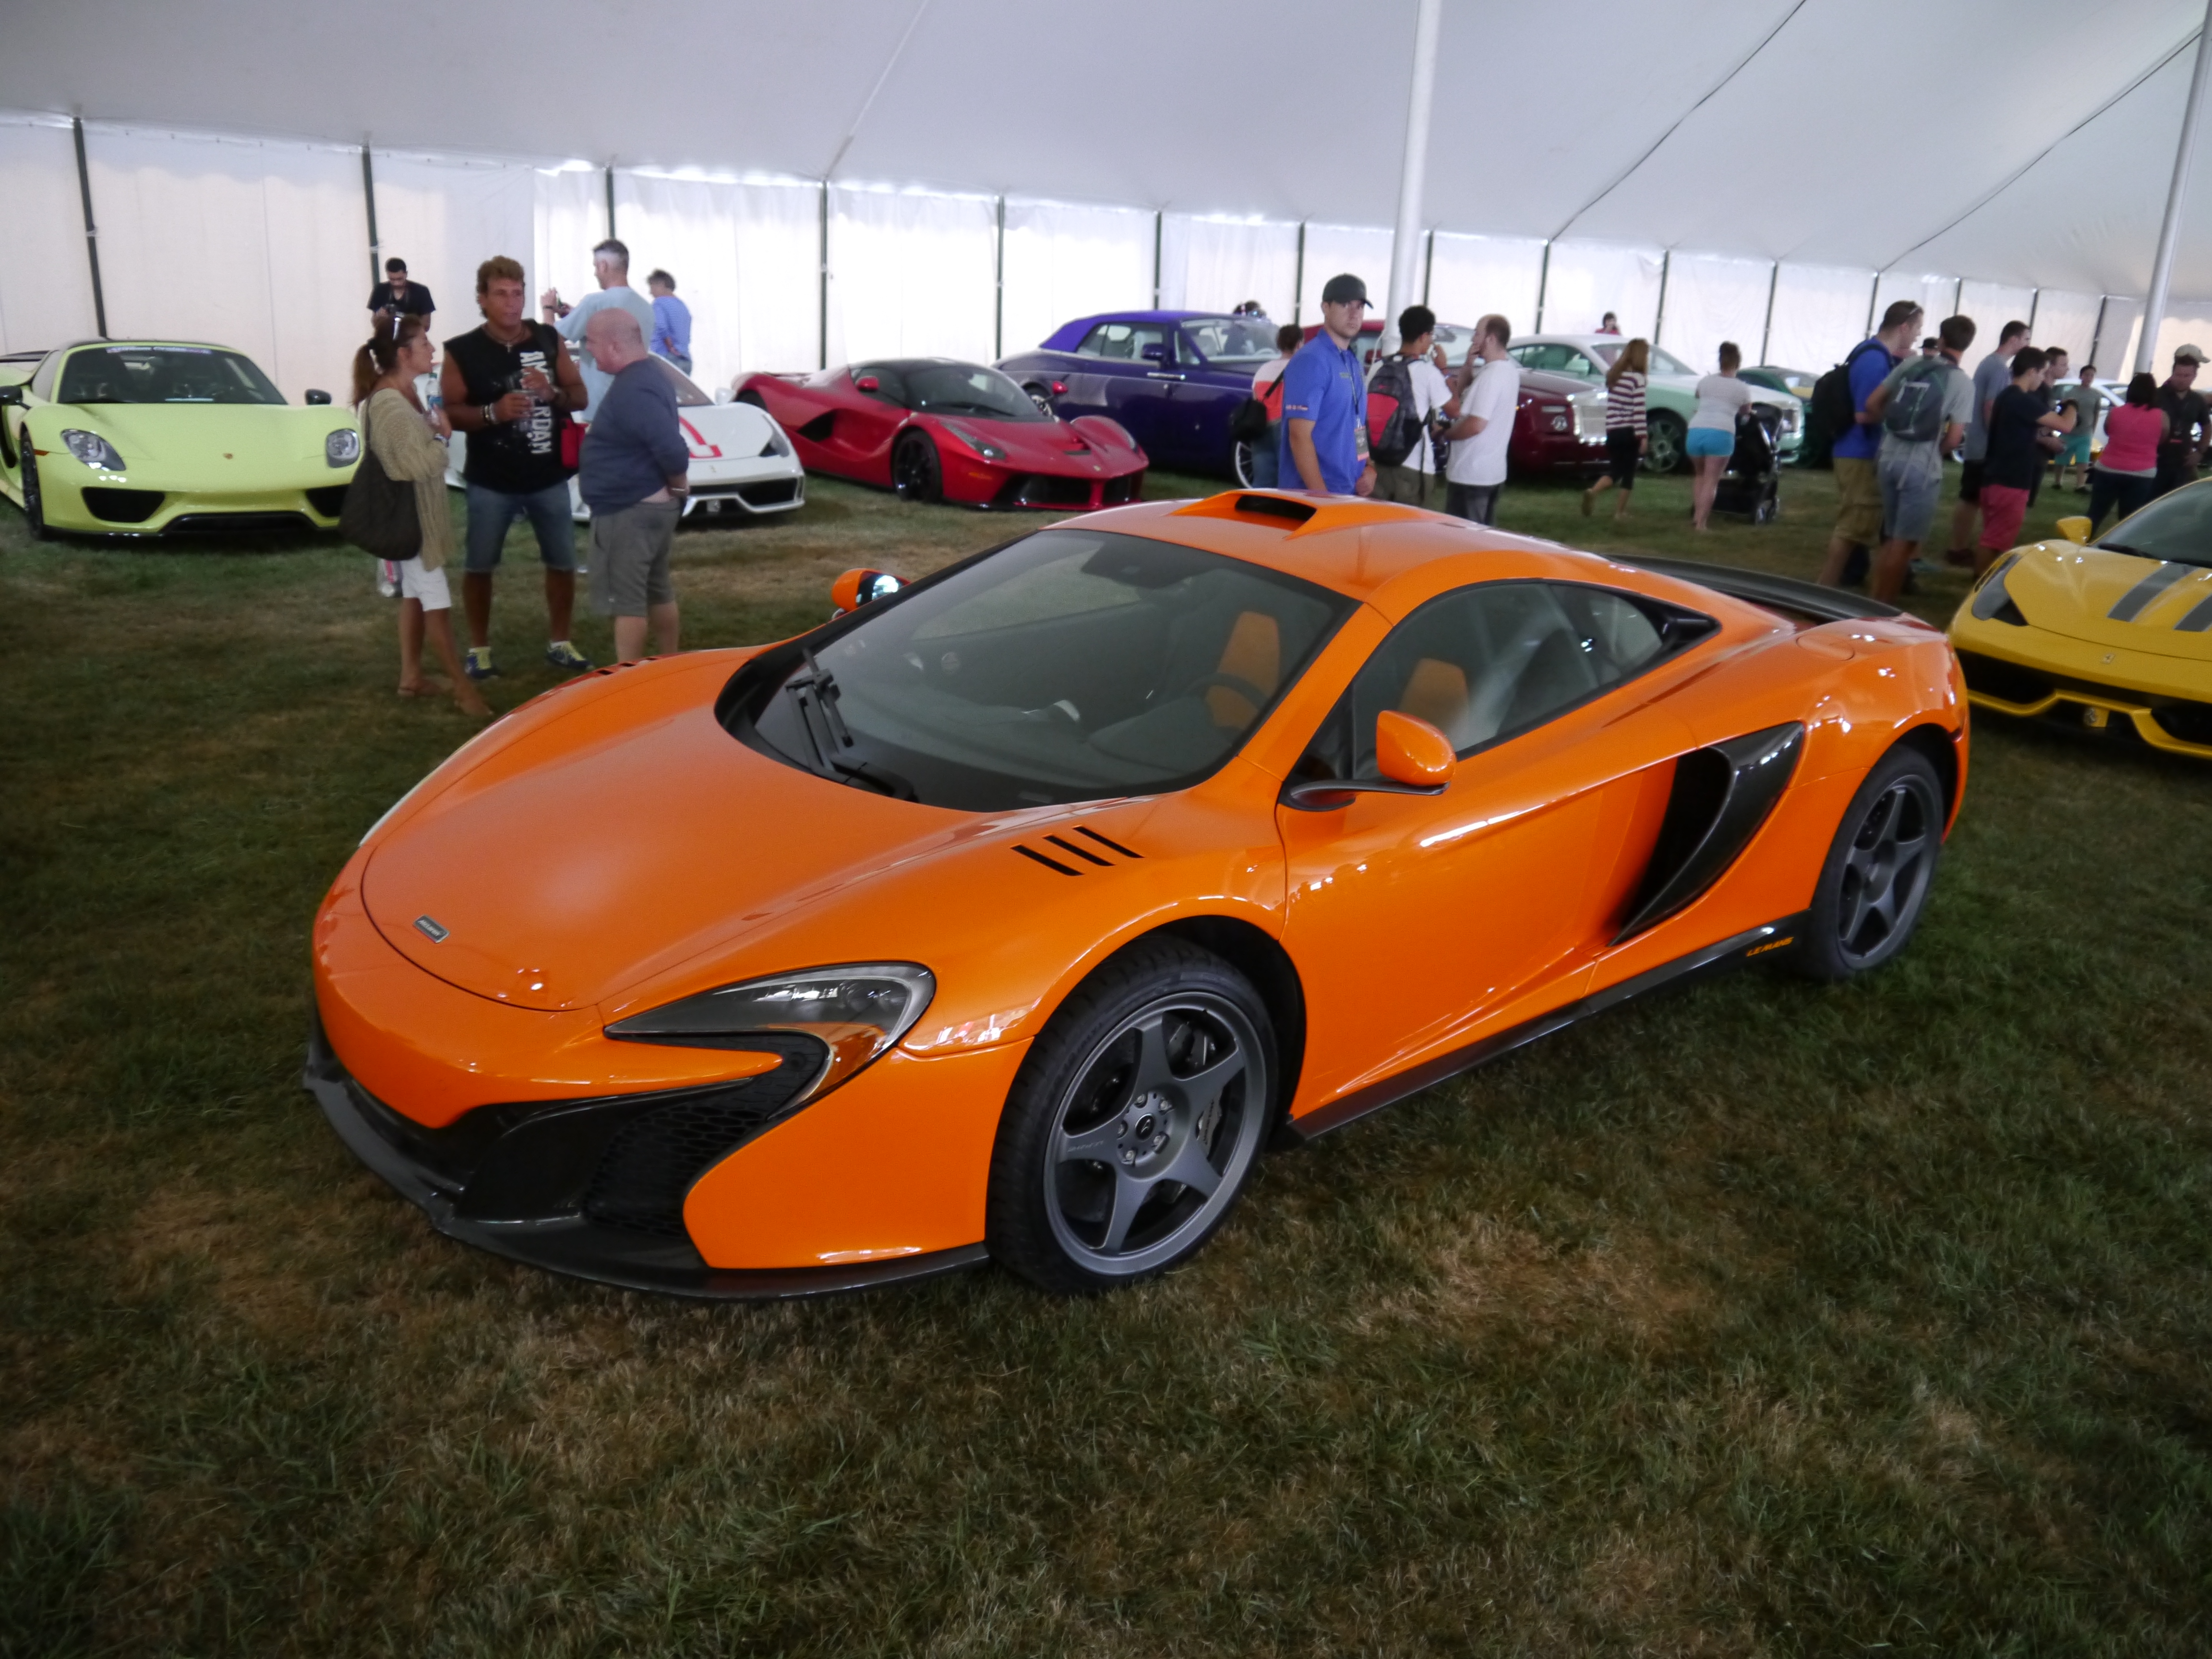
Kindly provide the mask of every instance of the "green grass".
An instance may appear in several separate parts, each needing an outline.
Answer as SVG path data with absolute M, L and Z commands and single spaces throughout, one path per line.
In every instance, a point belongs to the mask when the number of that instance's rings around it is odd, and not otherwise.
M 1982 720 L 1965 813 L 1912 950 L 1869 981 L 1826 990 L 1756 971 L 1664 995 L 1567 1032 L 1262 1168 L 1233 1222 L 1188 1270 L 1125 1295 L 1054 1303 L 994 1271 L 799 1306 L 702 1306 L 563 1282 L 446 1243 L 346 1154 L 299 1087 L 309 917 L 366 825 L 471 729 L 455 710 L 397 700 L 392 623 L 361 556 L 320 544 L 270 550 L 33 546 L 0 507 L 0 1654 L 1837 1654 L 2197 1656 L 2212 1645 L 2212 1135 L 2206 841 L 2212 769 Z M 820 482 L 792 523 L 681 536 L 676 574 L 692 645 L 762 640 L 818 620 L 834 572 L 857 562 L 918 574 L 1021 527 Z M 1790 476 L 1782 523 L 1690 537 L 1683 483 L 1647 483 L 1625 529 L 1580 519 L 1569 489 L 1510 488 L 1505 527 L 1809 574 L 1826 532 L 1832 484 Z M 518 538 L 498 617 L 501 708 L 541 688 L 542 617 Z M 1943 574 L 1917 603 L 1945 617 L 1964 583 Z

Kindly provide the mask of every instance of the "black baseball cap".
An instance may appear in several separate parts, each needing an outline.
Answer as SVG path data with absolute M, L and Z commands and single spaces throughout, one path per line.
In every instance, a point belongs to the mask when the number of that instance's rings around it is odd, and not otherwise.
M 1322 299 L 1326 303 L 1367 302 L 1369 297 L 1363 281 L 1357 274 L 1343 273 L 1330 278 L 1322 289 Z

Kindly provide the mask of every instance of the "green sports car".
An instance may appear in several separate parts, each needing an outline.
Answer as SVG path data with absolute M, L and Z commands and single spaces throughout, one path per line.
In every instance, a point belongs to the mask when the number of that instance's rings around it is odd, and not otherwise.
M 307 408 L 291 408 L 265 374 L 245 354 L 212 344 L 153 341 L 87 341 L 47 351 L 0 356 L 0 491 L 22 508 L 34 538 L 61 531 L 125 536 L 332 527 L 360 454 L 360 436 L 350 411 L 331 406 L 327 393 L 309 392 Z

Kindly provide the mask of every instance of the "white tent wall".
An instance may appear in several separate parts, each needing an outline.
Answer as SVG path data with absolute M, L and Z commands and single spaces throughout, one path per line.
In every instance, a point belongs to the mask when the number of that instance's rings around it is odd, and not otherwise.
M 0 116 L 0 350 L 13 352 L 39 349 L 98 333 L 72 133 L 68 121 L 51 117 Z
M 1868 308 L 1875 278 L 1872 270 L 1784 264 L 1778 272 L 1765 358 L 1768 363 L 1817 374 L 1840 361 L 1867 333 Z
M 992 198 L 836 186 L 830 192 L 829 360 L 833 365 L 879 357 L 941 356 L 986 362 L 992 358 L 995 321 L 996 204 Z
M 665 267 L 677 283 L 677 294 L 691 313 L 694 376 L 703 387 L 727 384 L 741 364 L 740 322 L 726 301 L 743 292 L 739 258 L 743 207 L 734 184 L 617 171 L 616 178 L 616 226 L 630 252 L 630 285 L 647 293 L 648 272 Z
M 564 301 L 571 304 L 597 287 L 591 248 L 609 235 L 605 173 L 600 169 L 579 164 L 534 171 L 533 241 L 530 268 L 534 285 L 541 293 L 546 286 L 557 289 Z M 538 294 L 530 295 L 534 315 Z
M 2044 289 L 2035 297 L 2033 339 L 2038 346 L 2063 348 L 2069 353 L 2072 371 L 2076 374 L 2088 358 L 2095 336 L 2101 295 Z
M 2169 304 L 2164 322 L 2155 335 L 2149 371 L 2162 383 L 2170 374 L 2173 351 L 2184 343 L 2194 344 L 2212 355 L 2212 301 L 2176 299 Z M 2114 359 L 2112 377 L 2125 380 L 2133 371 L 2135 351 L 2141 335 L 2140 301 L 2128 331 L 2124 354 Z M 2112 331 L 2108 319 L 2107 338 Z
M 1060 324 L 1102 310 L 1148 307 L 1152 302 L 1156 216 L 1136 210 L 1007 199 L 1006 203 L 1000 342 L 1001 356 L 1025 351 L 1040 343 Z
M 441 341 L 468 331 L 480 320 L 474 297 L 476 269 L 485 259 L 501 254 L 524 264 L 532 316 L 537 315 L 534 300 L 547 283 L 532 264 L 536 256 L 537 170 L 526 163 L 472 161 L 371 149 L 381 267 L 383 258 L 398 257 L 406 261 L 410 278 L 427 286 L 438 309 L 434 328 Z M 350 318 L 365 331 L 369 285 L 364 279 L 347 298 L 360 304 Z
M 1296 317 L 1309 325 L 1321 321 L 1321 294 L 1328 281 L 1337 274 L 1350 273 L 1361 277 L 1370 295 L 1370 319 L 1382 319 L 1387 301 L 1388 283 L 1394 237 L 1389 229 L 1310 222 L 1306 225 L 1303 273 Z M 1395 320 L 1387 319 L 1386 331 Z
M 1588 333 L 1596 330 L 1607 310 L 1615 313 L 1623 335 L 1651 337 L 1656 318 L 1663 258 L 1662 250 L 1585 240 L 1561 240 L 1551 246 L 1540 321 L 1532 327 L 1521 319 L 1508 316 L 1516 332 Z
M 1169 309 L 1228 311 L 1245 300 L 1258 298 L 1267 313 L 1279 322 L 1291 320 L 1297 305 L 1298 226 L 1273 222 L 1167 213 L 1161 222 L 1160 306 Z
M 2032 289 L 1966 279 L 1958 285 L 1957 310 L 1976 322 L 1975 343 L 1967 361 L 1977 362 L 1990 350 L 1995 349 L 2004 325 L 2009 321 L 2029 321 L 2035 296 Z M 1930 333 L 1942 318 L 1931 317 Z M 2030 337 L 2039 343 L 2042 338 L 2039 329 Z
M 88 169 L 100 239 L 101 280 L 112 334 L 221 342 L 246 350 L 291 400 L 314 386 L 343 397 L 351 359 L 367 330 L 357 304 L 367 294 L 366 216 L 357 149 L 89 123 L 85 127 Z M 343 293 L 354 305 L 332 303 Z
M 1871 317 L 1875 328 L 1891 304 L 1906 299 L 1921 307 L 1924 313 L 1922 326 L 1923 337 L 1936 332 L 1941 321 L 1955 312 L 1960 286 L 1956 278 L 1945 275 L 1916 272 L 1908 273 L 1884 271 L 1878 283 Z M 1986 344 L 1977 333 L 1976 349 L 1970 354 L 1969 362 L 1976 361 Z
M 1427 304 L 1441 321 L 1470 327 L 1486 313 L 1500 313 L 1523 333 L 1533 329 L 1545 246 L 1540 239 L 1462 234 L 1441 230 L 1434 233 L 1429 254 Z
M 1716 368 L 1717 348 L 1725 340 L 1738 344 L 1745 367 L 1760 362 L 1761 336 L 1775 268 L 1771 263 L 1676 252 L 1668 257 L 1663 313 L 1659 322 L 1658 344 L 1702 374 Z

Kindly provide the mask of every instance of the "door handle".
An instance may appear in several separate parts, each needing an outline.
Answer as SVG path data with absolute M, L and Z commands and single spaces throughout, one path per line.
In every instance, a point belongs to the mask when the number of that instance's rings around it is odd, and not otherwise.
M 1184 374 L 1154 371 L 1150 371 L 1147 375 L 1149 379 L 1174 381 L 1182 381 L 1188 378 Z

